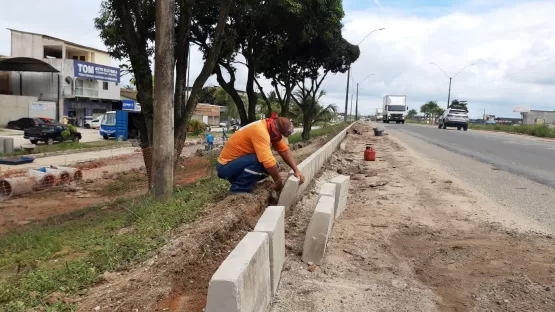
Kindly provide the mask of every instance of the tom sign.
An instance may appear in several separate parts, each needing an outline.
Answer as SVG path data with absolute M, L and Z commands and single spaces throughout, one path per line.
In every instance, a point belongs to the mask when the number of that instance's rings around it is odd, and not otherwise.
M 77 60 L 74 60 L 74 76 L 78 78 L 106 81 L 117 83 L 121 82 L 120 81 L 120 69 L 112 67 L 96 64 L 86 62 Z

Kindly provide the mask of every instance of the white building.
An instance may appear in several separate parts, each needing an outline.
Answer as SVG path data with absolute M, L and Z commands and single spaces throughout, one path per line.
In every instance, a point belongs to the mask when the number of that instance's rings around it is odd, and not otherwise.
M 4 93 L 4 96 L 0 95 L 0 105 L 5 104 L 10 101 L 4 97 L 8 95 L 14 97 L 29 97 L 37 101 L 56 102 L 56 118 L 60 120 L 64 117 L 75 117 L 79 123 L 92 119 L 112 109 L 121 109 L 120 94 L 120 68 L 111 67 L 111 58 L 106 51 L 84 46 L 46 35 L 10 29 L 11 33 L 11 58 L 32 58 L 49 64 L 60 73 L 44 72 L 11 71 L 8 79 L 0 80 L 0 85 L 4 81 L 4 85 L 0 86 L 0 94 Z M 20 116 L 24 109 L 18 108 L 19 116 L 12 114 L 11 119 L 16 119 L 28 116 Z M 20 103 L 20 99 L 15 98 L 13 102 Z M 0 127 L 2 125 L 5 118 L 1 118 Z M 0 74 L 6 77 L 6 72 Z

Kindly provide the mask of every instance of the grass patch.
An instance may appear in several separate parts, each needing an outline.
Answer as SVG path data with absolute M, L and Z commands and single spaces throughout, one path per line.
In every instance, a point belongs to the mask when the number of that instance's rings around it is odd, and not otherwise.
M 320 128 L 311 130 L 311 139 L 327 135 L 331 135 L 333 136 L 337 135 L 340 131 L 344 130 L 350 123 L 341 122 L 341 123 L 324 125 Z M 288 139 L 289 144 L 297 143 L 302 141 L 302 132 L 298 132 L 291 135 Z
M 126 142 L 119 142 L 116 140 L 103 140 L 101 141 L 97 141 L 84 143 L 78 142 L 66 142 L 58 143 L 51 145 L 41 144 L 39 145 L 37 144 L 33 152 L 27 154 L 24 150 L 17 151 L 13 153 L 0 154 L 0 156 L 12 156 L 25 155 L 47 153 L 78 149 L 88 149 L 106 147 L 114 147 L 127 146 L 130 144 Z
M 108 183 L 101 188 L 97 193 L 102 196 L 108 196 L 121 195 L 131 191 L 147 187 L 148 181 L 146 174 L 136 173 L 130 173 L 125 175 L 118 175 L 116 179 Z
M 207 203 L 219 201 L 227 194 L 227 182 L 216 177 L 210 177 L 177 190 L 171 200 L 165 203 L 154 202 L 147 196 L 114 203 L 115 209 L 104 210 L 97 206 L 75 212 L 74 216 L 68 215 L 55 217 L 43 222 L 0 236 L 0 277 L 0 311 L 25 311 L 31 308 L 43 305 L 42 298 L 53 292 L 60 291 L 70 296 L 77 294 L 99 281 L 101 273 L 127 267 L 141 262 L 152 256 L 157 249 L 166 244 L 172 230 L 185 223 L 192 222 Z M 63 311 L 50 306 L 48 311 Z
M 506 125 L 478 125 L 472 124 L 468 126 L 472 129 L 491 131 L 499 131 L 513 133 L 529 135 L 538 137 L 555 138 L 555 128 L 551 128 L 545 125 L 522 125 L 518 126 Z

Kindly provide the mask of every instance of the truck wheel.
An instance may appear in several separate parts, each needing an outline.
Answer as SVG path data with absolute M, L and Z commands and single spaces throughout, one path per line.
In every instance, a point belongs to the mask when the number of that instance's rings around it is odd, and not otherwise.
M 438 121 L 438 129 L 441 129 L 442 127 L 441 123 Z
M 468 129 L 468 125 L 465 125 L 463 128 L 464 131 L 467 131 Z
M 459 131 L 463 128 L 460 126 L 458 126 L 457 129 Z
M 38 140 L 30 140 L 31 144 L 37 144 L 38 142 Z
M 104 134 L 103 139 L 108 140 L 109 140 L 109 136 L 105 135 Z
M 446 122 L 443 122 L 442 127 L 444 129 L 448 128 L 447 127 L 445 123 Z
M 405 121 L 401 121 L 402 124 L 405 124 Z

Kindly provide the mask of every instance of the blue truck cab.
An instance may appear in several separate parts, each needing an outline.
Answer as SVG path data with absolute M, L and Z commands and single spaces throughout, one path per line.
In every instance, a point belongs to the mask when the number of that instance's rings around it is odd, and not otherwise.
M 114 111 L 110 111 L 106 113 L 101 123 L 99 132 L 102 137 L 107 140 L 111 138 L 115 138 L 122 141 L 126 141 L 129 139 L 135 139 L 138 135 L 138 130 L 134 124 L 133 120 L 136 116 L 140 114 L 140 111 L 118 110 Z

